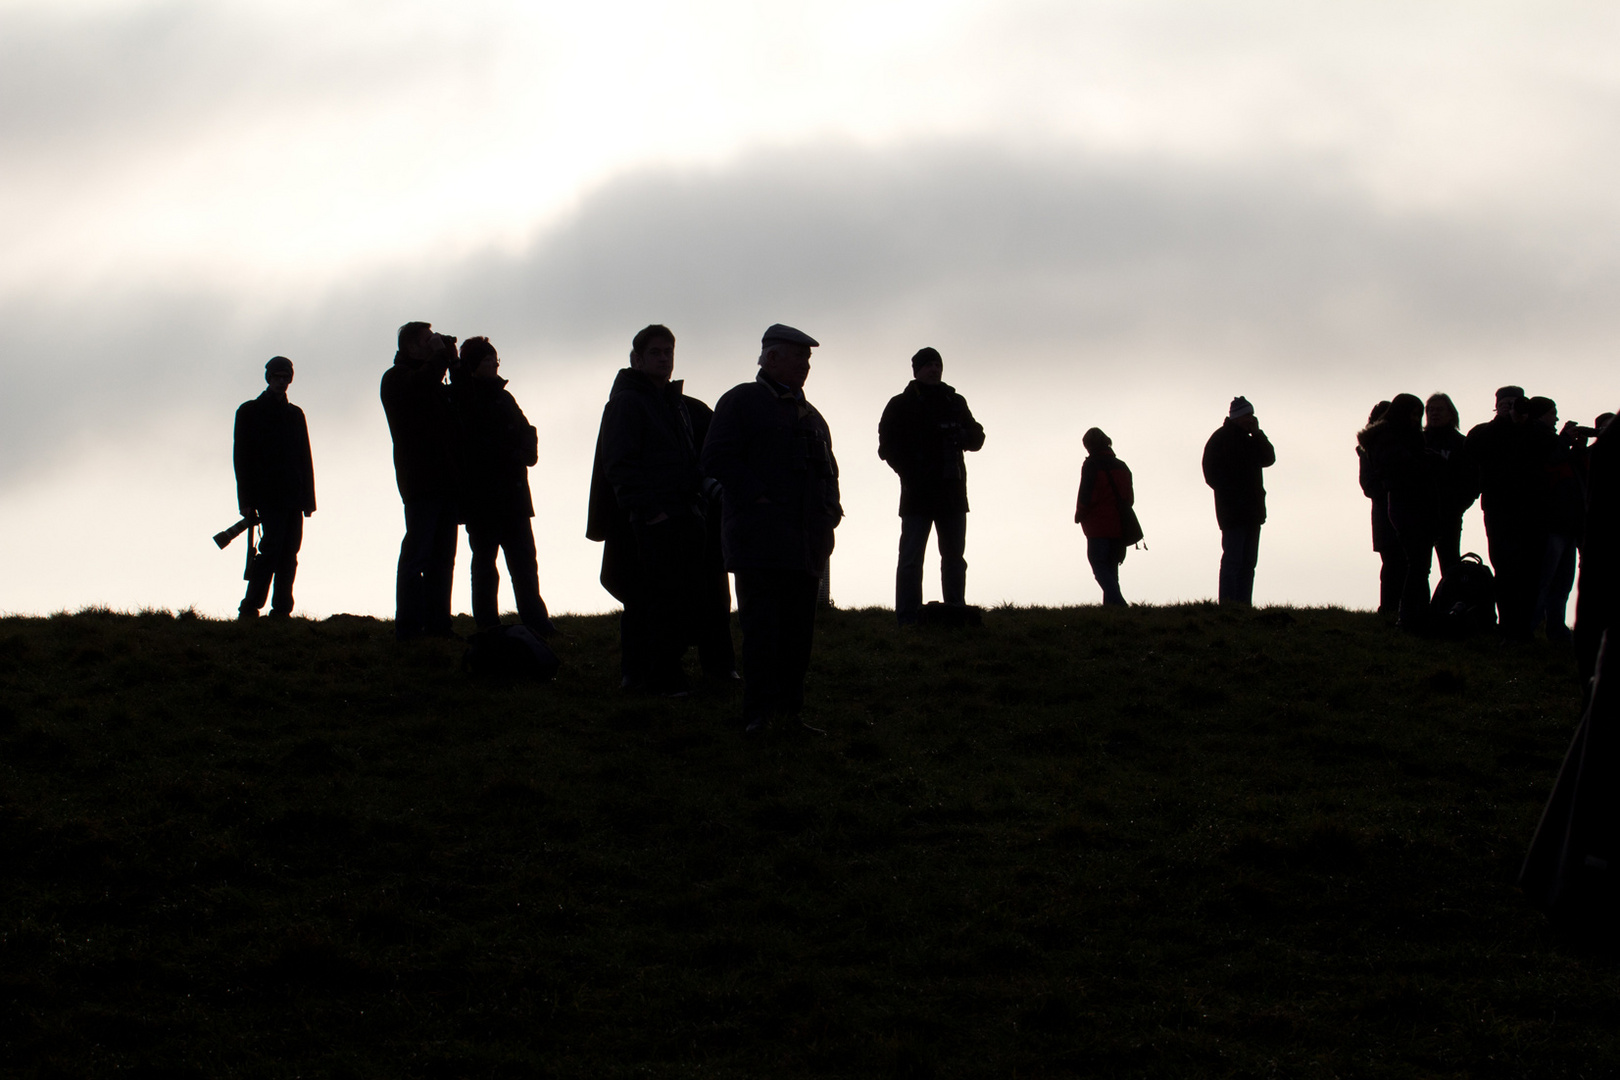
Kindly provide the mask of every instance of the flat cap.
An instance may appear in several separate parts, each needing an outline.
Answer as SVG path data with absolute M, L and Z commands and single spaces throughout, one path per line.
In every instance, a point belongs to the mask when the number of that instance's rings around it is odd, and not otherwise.
M 819 346 L 819 342 L 796 328 L 779 323 L 770 325 L 764 333 L 761 340 L 762 346 L 768 346 L 774 344 L 789 344 L 805 346 L 813 348 Z
M 293 365 L 290 359 L 284 356 L 277 355 L 271 358 L 265 365 L 265 370 L 267 374 L 274 372 L 284 372 L 290 374 L 293 372 Z

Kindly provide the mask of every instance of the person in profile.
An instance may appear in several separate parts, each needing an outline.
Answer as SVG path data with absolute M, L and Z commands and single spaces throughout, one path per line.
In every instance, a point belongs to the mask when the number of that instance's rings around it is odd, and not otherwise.
M 1460 432 L 1460 419 L 1457 409 L 1447 393 L 1433 393 L 1425 402 L 1423 435 L 1431 466 L 1435 470 L 1434 554 L 1442 576 L 1461 560 L 1461 535 L 1464 515 L 1479 496 L 1479 475 L 1477 466 L 1468 450 L 1466 437 Z
M 538 432 L 527 420 L 500 373 L 497 349 L 484 337 L 472 337 L 462 344 L 458 363 L 452 367 L 451 399 L 457 426 L 458 485 L 471 553 L 471 603 L 478 630 L 499 628 L 497 554 L 503 552 L 517 608 L 522 624 L 539 637 L 557 632 L 539 592 L 536 548 L 531 523 L 534 513 L 526 471 L 538 462 Z
M 1588 692 L 1605 632 L 1610 632 L 1610 642 L 1620 641 L 1620 634 L 1611 633 L 1620 621 L 1620 539 L 1620 424 L 1611 416 L 1599 425 L 1586 457 L 1586 509 L 1581 543 L 1573 638 L 1577 669 L 1584 692 Z
M 1528 416 L 1528 401 L 1521 387 L 1510 385 L 1496 390 L 1494 418 L 1471 428 L 1466 437 L 1466 448 L 1479 469 L 1480 498 L 1490 562 L 1495 576 L 1500 631 L 1507 640 L 1528 640 L 1544 543 L 1539 527 L 1543 485 L 1542 462 L 1537 460 L 1523 429 Z
M 451 603 L 458 534 L 454 456 L 455 423 L 445 376 L 456 355 L 455 338 L 435 333 L 428 322 L 410 322 L 400 327 L 394 363 L 383 375 L 379 392 L 391 434 L 397 486 L 403 503 L 405 527 L 396 574 L 395 638 L 404 641 L 422 636 L 453 637 Z
M 590 489 L 587 538 L 604 543 L 601 582 L 624 605 L 620 621 L 621 687 L 683 697 L 690 690 L 681 659 L 689 643 L 697 638 L 713 599 L 712 575 L 706 572 L 707 515 L 706 480 L 699 463 L 701 440 L 711 414 L 706 405 L 684 395 L 682 380 L 672 380 L 676 338 L 666 326 L 655 324 L 640 330 L 632 340 L 629 366 L 618 371 L 599 428 Z M 719 660 L 725 668 L 709 673 L 725 679 L 733 674 L 734 661 L 728 654 Z M 700 657 L 710 662 L 713 658 L 700 641 Z M 725 616 L 729 624 L 729 589 L 726 585 Z
M 1397 394 L 1382 415 L 1358 434 L 1358 446 L 1363 452 L 1375 488 L 1384 492 L 1388 519 L 1396 535 L 1405 566 L 1395 625 L 1416 633 L 1426 629 L 1430 595 L 1429 586 L 1437 502 L 1434 475 L 1423 434 L 1424 402 L 1413 394 Z
M 1388 493 L 1365 448 L 1360 444 L 1359 433 L 1356 447 L 1359 485 L 1371 504 L 1371 522 L 1372 544 L 1381 561 L 1378 614 L 1392 621 L 1398 615 L 1400 596 L 1405 580 L 1406 563 L 1398 537 L 1388 515 Z M 1390 405 L 1389 400 L 1382 400 L 1373 407 L 1368 416 L 1366 427 L 1370 427 L 1383 418 Z
M 1217 520 L 1223 542 L 1219 579 L 1219 602 L 1251 605 L 1261 529 L 1267 518 L 1262 470 L 1276 463 L 1274 447 L 1259 426 L 1252 404 L 1240 395 L 1230 403 L 1229 416 L 1206 442 L 1201 463 L 1206 484 L 1213 489 Z
M 1591 430 L 1570 422 L 1559 432 L 1556 402 L 1539 396 L 1530 400 L 1528 425 L 1545 450 L 1544 552 L 1538 571 L 1536 602 L 1531 617 L 1532 631 L 1544 627 L 1548 641 L 1565 647 L 1572 643 L 1572 632 L 1567 623 L 1568 600 L 1576 578 L 1578 541 L 1584 526 L 1586 495 L 1582 474 Z
M 1127 554 L 1126 523 L 1133 520 L 1134 493 L 1130 468 L 1114 454 L 1111 440 L 1101 429 L 1093 427 L 1084 433 L 1082 443 L 1088 453 L 1082 467 L 1075 517 L 1087 539 L 1087 558 L 1097 582 L 1102 589 L 1104 606 L 1128 606 L 1119 586 L 1119 570 Z
M 734 387 L 718 400 L 701 457 L 702 471 L 719 482 L 722 490 L 722 544 L 726 567 L 735 575 L 743 642 L 743 719 L 746 732 L 763 733 L 771 716 L 794 719 L 812 733 L 825 734 L 802 719 L 804 682 L 811 650 L 819 578 L 834 545 L 834 531 L 842 517 L 838 470 L 827 423 L 802 392 L 810 370 L 811 350 L 820 343 L 796 328 L 775 323 L 764 332 L 757 379 Z
M 312 458 L 305 416 L 301 409 L 289 402 L 286 394 L 295 374 L 292 362 L 284 356 L 274 356 L 265 364 L 266 391 L 239 406 L 235 416 L 233 458 L 240 513 L 246 518 L 256 518 L 262 531 L 257 551 L 248 570 L 246 593 L 239 607 L 240 620 L 256 619 L 269 598 L 272 617 L 289 617 L 294 604 L 293 586 L 303 534 L 303 519 L 316 511 Z
M 889 400 L 880 419 L 878 454 L 899 475 L 901 486 L 899 509 L 901 524 L 894 607 L 900 626 L 915 625 L 922 606 L 924 559 L 931 529 L 937 534 L 943 601 L 948 605 L 965 608 L 965 537 L 968 506 L 964 453 L 980 450 L 986 437 L 961 394 L 942 382 L 943 360 L 936 348 L 924 347 L 910 359 L 914 377 L 903 392 Z

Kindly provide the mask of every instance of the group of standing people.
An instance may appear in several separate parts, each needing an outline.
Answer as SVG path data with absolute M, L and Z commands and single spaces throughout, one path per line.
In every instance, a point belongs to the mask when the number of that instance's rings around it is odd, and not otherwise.
M 1526 640 L 1543 627 L 1549 641 L 1568 643 L 1576 636 L 1565 621 L 1568 600 L 1576 579 L 1578 551 L 1583 569 L 1582 595 L 1604 591 L 1587 586 L 1584 568 L 1595 563 L 1601 575 L 1612 545 L 1613 481 L 1606 463 L 1613 413 L 1600 414 L 1589 428 L 1570 420 L 1561 426 L 1555 401 L 1526 394 L 1520 386 L 1505 386 L 1496 391 L 1494 417 L 1462 434 L 1458 411 L 1448 394 L 1435 393 L 1426 400 L 1404 393 L 1375 405 L 1357 439 L 1361 487 L 1371 501 L 1373 545 L 1382 558 L 1379 610 L 1405 629 L 1428 629 L 1431 567 L 1437 562 L 1443 576 L 1461 561 L 1460 538 L 1464 514 L 1478 499 L 1483 513 L 1500 631 L 1507 640 Z

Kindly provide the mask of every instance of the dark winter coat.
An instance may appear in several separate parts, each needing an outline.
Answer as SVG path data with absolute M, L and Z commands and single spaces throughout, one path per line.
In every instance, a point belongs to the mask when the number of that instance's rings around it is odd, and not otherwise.
M 1552 433 L 1541 429 L 1546 435 L 1545 440 L 1537 434 L 1537 425 L 1513 422 L 1508 416 L 1499 417 L 1470 429 L 1465 444 L 1478 467 L 1481 489 L 1480 502 L 1487 527 L 1499 523 L 1534 525 L 1545 514 L 1546 484 L 1544 473 Z
M 1578 536 L 1583 532 L 1586 501 L 1585 481 L 1587 448 L 1571 437 L 1554 435 L 1548 443 L 1548 460 L 1544 468 L 1546 484 L 1546 525 L 1550 532 L 1565 536 Z
M 1358 476 L 1360 487 L 1371 502 L 1372 547 L 1376 553 L 1400 551 L 1399 539 L 1388 515 L 1388 492 L 1376 471 L 1365 448 L 1358 443 L 1356 453 L 1358 457 Z
M 1083 463 L 1077 501 L 1075 520 L 1088 538 L 1122 538 L 1123 534 L 1120 507 L 1134 506 L 1132 475 L 1127 465 L 1110 452 L 1105 455 L 1090 454 Z
M 239 509 L 244 515 L 250 510 L 301 510 L 307 514 L 316 511 L 312 459 L 306 421 L 302 410 L 288 402 L 284 394 L 268 388 L 260 396 L 241 405 L 235 415 L 233 458 L 238 490 Z
M 413 361 L 397 353 L 393 365 L 381 378 L 380 394 L 393 444 L 393 459 L 398 487 L 403 502 L 454 498 L 456 486 L 454 459 L 455 422 L 448 388 L 443 382 L 444 367 Z
M 1397 532 L 1420 538 L 1434 530 L 1437 507 L 1437 482 L 1443 460 L 1427 451 L 1421 428 L 1377 421 L 1358 435 L 1358 445 L 1370 476 L 1371 485 L 1385 493 L 1388 518 Z
M 913 379 L 902 393 L 889 400 L 879 424 L 879 457 L 889 463 L 901 479 L 900 515 L 935 515 L 968 511 L 964 451 L 978 451 L 986 439 L 981 425 L 974 419 L 964 398 L 947 384 L 925 384 Z
M 708 411 L 701 403 L 683 396 L 681 380 L 662 383 L 632 368 L 619 370 L 602 416 L 594 458 L 586 536 L 600 542 L 612 535 L 627 532 L 632 520 L 646 521 L 660 515 L 702 514 L 702 473 L 699 464 L 699 443 L 692 414 L 692 404 Z
M 459 506 L 467 523 L 478 523 L 514 517 L 531 518 L 534 514 L 526 470 L 538 462 L 538 434 L 506 387 L 507 379 L 461 376 L 451 385 L 451 398 L 456 424 L 456 450 Z
M 1479 468 L 1468 448 L 1466 437 L 1454 427 L 1428 427 L 1423 430 L 1425 447 L 1432 456 L 1431 465 L 1434 471 L 1438 519 L 1454 521 L 1459 519 L 1479 496 Z
M 819 576 L 834 546 L 834 531 L 842 516 L 837 465 L 825 419 L 798 393 L 773 383 L 761 373 L 755 381 L 734 387 L 718 400 L 701 457 L 702 470 L 722 485 L 722 544 L 727 570 L 792 569 Z
M 1202 466 L 1206 483 L 1213 489 L 1218 525 L 1222 530 L 1259 528 L 1266 520 L 1265 492 L 1261 471 L 1275 463 L 1275 450 L 1263 431 L 1250 432 L 1230 418 L 1208 439 L 1203 453 Z

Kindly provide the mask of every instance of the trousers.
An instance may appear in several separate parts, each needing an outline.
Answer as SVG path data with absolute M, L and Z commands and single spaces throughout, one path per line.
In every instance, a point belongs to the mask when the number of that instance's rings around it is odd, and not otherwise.
M 762 719 L 772 714 L 794 717 L 803 709 L 804 683 L 811 651 L 818 578 L 801 570 L 765 570 L 740 570 L 735 573 L 741 627 L 744 683 L 743 712 L 746 720 Z
M 395 634 L 402 641 L 426 634 L 448 636 L 451 632 L 451 606 L 454 566 L 458 543 L 458 530 L 453 503 L 447 499 L 428 499 L 404 503 L 405 530 L 397 567 Z
M 1095 579 L 1103 591 L 1103 605 L 1108 606 L 1127 606 L 1119 585 L 1119 572 L 1125 550 L 1122 539 L 1110 537 L 1087 537 L 1087 557 Z
M 503 551 L 518 613 L 523 624 L 538 635 L 549 633 L 551 629 L 547 608 L 539 592 L 537 558 L 530 520 L 525 516 L 512 515 L 468 522 L 467 529 L 471 558 L 471 597 L 474 619 L 480 631 L 499 626 L 498 591 L 500 578 L 496 565 L 497 554 Z
M 297 509 L 262 510 L 258 511 L 262 529 L 258 549 L 249 571 L 246 593 L 239 607 L 240 612 L 257 614 L 270 598 L 272 615 L 288 615 L 294 606 L 293 585 L 296 574 L 303 531 L 304 513 Z
M 1221 529 L 1222 549 L 1219 576 L 1219 602 L 1251 605 L 1261 526 L 1247 528 L 1225 528 Z
M 903 515 L 896 580 L 896 615 L 901 623 L 915 622 L 922 606 L 924 561 L 930 530 L 937 534 L 943 600 L 947 604 L 960 606 L 965 604 L 965 578 L 967 566 L 964 556 L 965 547 L 966 511 L 958 511 L 932 515 Z

